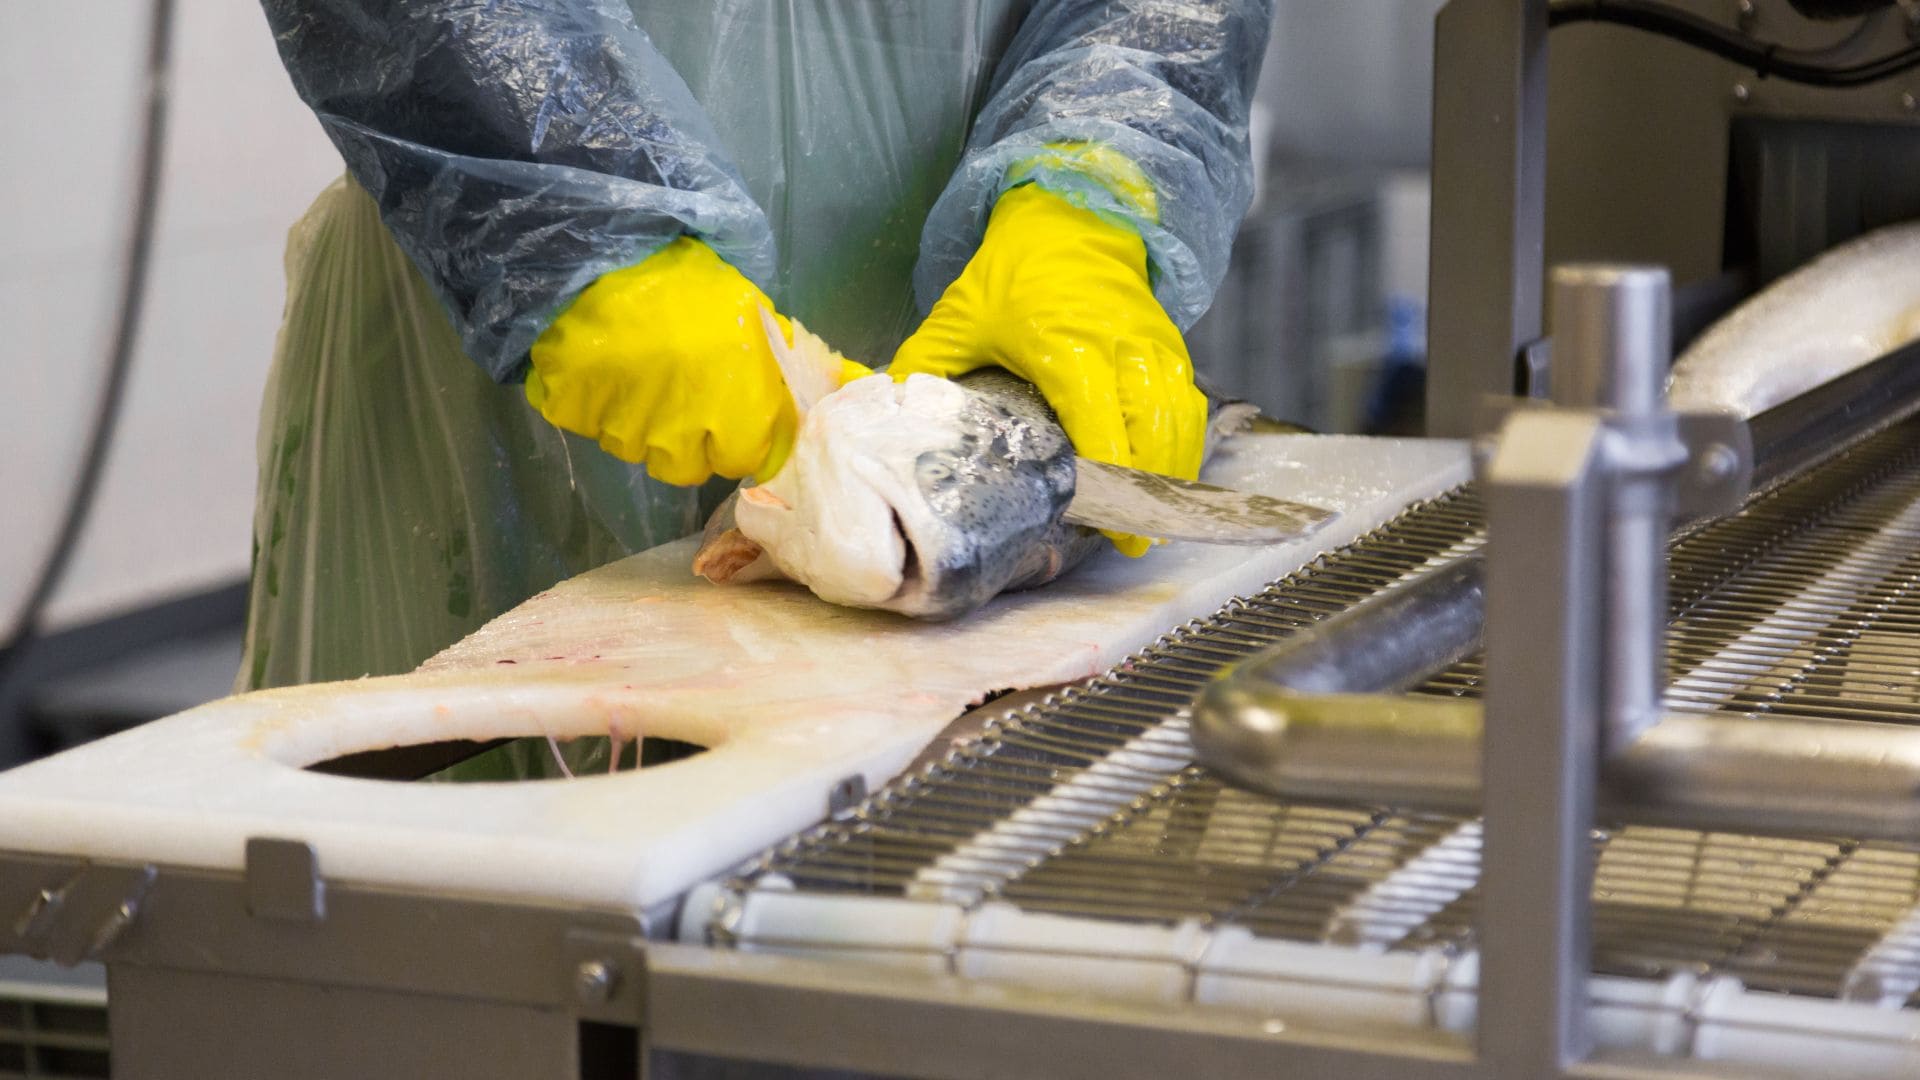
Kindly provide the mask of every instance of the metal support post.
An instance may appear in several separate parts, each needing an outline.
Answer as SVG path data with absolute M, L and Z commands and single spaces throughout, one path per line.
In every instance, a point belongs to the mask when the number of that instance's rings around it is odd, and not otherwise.
M 1451 0 L 1437 17 L 1433 127 L 1433 201 L 1426 434 L 1462 438 L 1476 434 L 1477 410 L 1484 395 L 1513 395 L 1522 356 L 1542 335 L 1540 295 L 1544 261 L 1547 35 L 1547 0 Z
M 1587 1022 L 1591 869 L 1589 848 L 1599 727 L 1600 545 L 1595 541 L 1605 521 L 1601 497 L 1602 427 L 1596 416 L 1525 409 L 1510 418 L 1487 472 L 1489 525 L 1486 728 L 1482 746 L 1485 820 L 1482 854 L 1481 964 L 1478 1052 L 1493 1076 L 1518 1079 L 1559 1076 L 1590 1049 Z
M 1662 716 L 1667 605 L 1666 545 L 1672 516 L 1674 478 L 1688 457 L 1675 416 L 1665 406 L 1665 385 L 1671 352 L 1670 280 L 1664 268 L 1577 266 L 1558 269 L 1555 275 L 1554 315 L 1560 370 L 1552 400 L 1562 408 L 1601 411 L 1608 420 L 1603 446 L 1607 515 L 1602 555 L 1605 635 L 1598 644 L 1603 654 L 1601 752 L 1607 758 L 1630 746 Z
M 1593 820 L 1596 784 L 1605 747 L 1626 747 L 1659 717 L 1664 675 L 1665 545 L 1674 479 L 1686 455 L 1662 389 L 1669 350 L 1669 276 L 1659 268 L 1573 267 L 1555 272 L 1555 408 L 1518 410 L 1509 416 L 1486 470 L 1489 516 L 1487 660 L 1489 689 L 1482 751 L 1485 821 L 1479 1053 L 1498 1077 L 1560 1076 L 1587 1057 Z

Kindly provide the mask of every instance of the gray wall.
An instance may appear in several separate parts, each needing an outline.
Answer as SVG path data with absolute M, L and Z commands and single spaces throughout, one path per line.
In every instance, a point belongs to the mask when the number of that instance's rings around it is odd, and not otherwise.
M 1283 156 L 1394 166 L 1424 165 L 1429 156 L 1433 19 L 1444 0 L 1280 0 L 1258 99 L 1272 119 L 1274 149 Z
M 322 186 L 341 171 L 339 159 L 290 89 L 259 6 L 247 0 L 180 0 L 175 21 L 172 110 L 147 308 L 118 433 L 89 526 L 50 613 L 55 628 L 243 577 L 248 567 L 258 409 L 284 296 L 281 259 L 288 227 Z M 112 333 L 133 188 L 149 4 L 141 0 L 92 0 L 84 4 L 0 2 L 0 324 L 8 328 L 0 373 L 10 407 L 0 435 L 0 627 L 9 626 L 50 541 L 76 473 Z

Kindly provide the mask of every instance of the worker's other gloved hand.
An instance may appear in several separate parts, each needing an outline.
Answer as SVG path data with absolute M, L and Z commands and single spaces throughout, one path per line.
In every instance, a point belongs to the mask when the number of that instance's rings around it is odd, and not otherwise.
M 596 440 L 604 450 L 627 461 L 644 462 L 653 478 L 676 485 L 700 484 L 712 476 L 769 478 L 784 464 L 796 434 L 796 410 L 767 342 L 759 310 L 774 307 L 762 291 L 700 241 L 682 236 L 635 266 L 603 275 L 577 297 L 532 345 L 527 399 L 554 425 Z M 849 361 L 842 381 L 868 372 Z M 788 319 L 774 313 L 782 332 L 792 341 Z
M 1191 361 L 1181 334 L 1154 296 L 1148 278 L 1145 244 L 1136 232 L 1030 183 L 999 196 L 981 244 L 960 276 L 945 291 L 919 329 L 900 348 L 889 371 L 897 380 L 918 372 L 951 378 L 982 367 L 1001 366 L 1034 384 L 1053 407 L 1080 456 L 1188 479 L 1197 477 L 1204 449 L 1208 404 L 1194 385 Z M 1137 557 L 1151 545 L 1146 538 L 1109 534 L 1121 551 Z M 1063 147 L 1060 152 L 1089 156 L 1085 148 Z

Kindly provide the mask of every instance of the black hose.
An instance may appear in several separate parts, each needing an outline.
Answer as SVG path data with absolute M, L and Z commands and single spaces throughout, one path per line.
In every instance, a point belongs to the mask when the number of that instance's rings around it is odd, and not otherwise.
M 146 104 L 140 152 L 138 182 L 117 318 L 105 373 L 82 463 L 52 544 L 0 652 L 1 680 L 36 636 L 45 608 L 62 580 L 92 508 L 117 424 L 142 315 L 152 249 L 166 130 L 171 31 L 175 0 L 153 0 L 146 64 Z
M 1806 17 L 1819 20 L 1837 20 L 1855 17 L 1894 6 L 1896 0 L 1788 0 L 1792 7 Z
M 1652 0 L 1560 0 L 1550 5 L 1548 19 L 1550 28 L 1586 22 L 1609 23 L 1658 34 L 1751 68 L 1760 76 L 1820 87 L 1841 88 L 1869 84 L 1920 66 L 1920 47 L 1903 48 L 1876 59 L 1850 65 L 1833 65 L 1813 59 L 1819 54 L 1785 48 L 1777 44 L 1756 41 L 1707 18 Z

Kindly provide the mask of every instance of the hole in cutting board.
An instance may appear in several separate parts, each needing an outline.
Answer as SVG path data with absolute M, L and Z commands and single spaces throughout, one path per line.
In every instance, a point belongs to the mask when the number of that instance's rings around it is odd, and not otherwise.
M 555 747 L 576 777 L 608 774 L 611 742 L 605 735 L 556 741 L 552 746 L 541 736 L 487 741 L 448 740 L 360 752 L 305 766 L 308 771 L 349 778 L 446 783 L 492 783 L 567 779 L 555 757 Z M 676 739 L 648 737 L 639 743 L 623 742 L 619 762 L 611 771 L 622 772 L 662 766 L 704 753 L 707 747 Z

